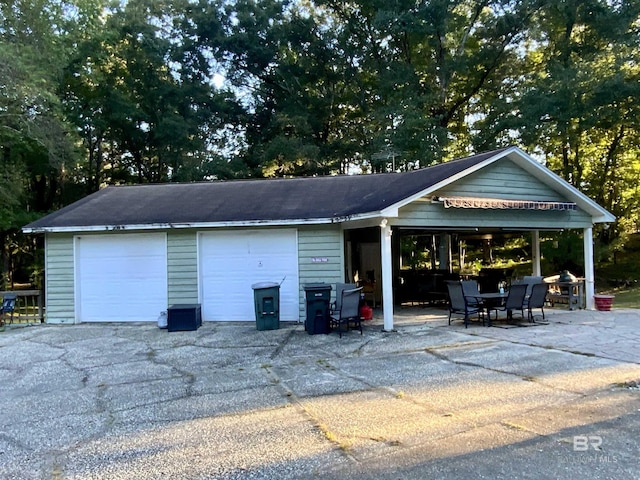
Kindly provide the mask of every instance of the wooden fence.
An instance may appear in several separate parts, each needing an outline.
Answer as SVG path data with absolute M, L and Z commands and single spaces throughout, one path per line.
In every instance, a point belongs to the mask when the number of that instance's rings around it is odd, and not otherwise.
M 44 315 L 43 296 L 41 290 L 18 290 L 14 291 L 0 291 L 0 298 L 7 294 L 16 294 L 16 304 L 13 316 L 13 323 L 40 323 L 44 321 Z M 9 323 L 11 318 L 9 312 L 4 319 L 5 323 Z

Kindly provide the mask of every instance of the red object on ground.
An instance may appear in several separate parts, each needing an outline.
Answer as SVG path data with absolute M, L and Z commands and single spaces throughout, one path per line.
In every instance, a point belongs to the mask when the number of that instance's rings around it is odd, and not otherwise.
M 370 307 L 366 304 L 365 304 L 361 306 L 360 311 L 360 315 L 363 320 L 372 320 L 373 316 L 373 311 L 371 307 Z
M 613 295 L 594 295 L 596 309 L 600 311 L 610 311 L 611 309 L 614 297 Z

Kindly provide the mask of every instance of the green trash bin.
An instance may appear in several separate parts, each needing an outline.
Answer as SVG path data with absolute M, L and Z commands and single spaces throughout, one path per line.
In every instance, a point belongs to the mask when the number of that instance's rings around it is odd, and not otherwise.
M 257 330 L 270 330 L 279 329 L 280 325 L 279 310 L 279 294 L 280 284 L 273 282 L 264 282 L 251 285 L 254 292 L 254 300 Z
M 317 334 L 326 334 L 330 333 L 330 313 L 331 285 L 324 283 L 313 283 L 304 285 L 306 300 L 306 314 L 305 329 L 310 335 Z

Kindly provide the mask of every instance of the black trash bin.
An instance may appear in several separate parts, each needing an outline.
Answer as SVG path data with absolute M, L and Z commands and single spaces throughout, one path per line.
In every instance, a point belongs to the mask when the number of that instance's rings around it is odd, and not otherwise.
M 326 334 L 330 333 L 330 307 L 331 285 L 324 283 L 314 283 L 304 285 L 304 289 L 306 294 L 306 314 L 305 329 L 310 335 L 315 334 Z
M 273 282 L 264 282 L 251 285 L 254 292 L 254 300 L 257 330 L 272 330 L 280 328 L 279 307 L 279 294 L 280 284 Z

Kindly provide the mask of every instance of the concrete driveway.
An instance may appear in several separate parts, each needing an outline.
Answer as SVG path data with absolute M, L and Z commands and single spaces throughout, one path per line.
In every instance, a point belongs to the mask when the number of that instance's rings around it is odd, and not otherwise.
M 443 312 L 413 308 L 396 312 L 397 333 L 381 333 L 381 320 L 368 323 L 363 334 L 307 335 L 302 325 L 284 324 L 280 330 L 258 332 L 253 324 L 205 324 L 198 331 L 169 333 L 151 324 L 94 324 L 9 328 L 0 334 L 0 479 L 254 479 L 359 478 L 383 479 L 464 478 L 519 479 L 556 478 L 640 479 L 640 309 L 599 312 L 551 310 L 547 325 L 507 328 L 472 325 L 466 330 L 459 320 L 449 326 Z

